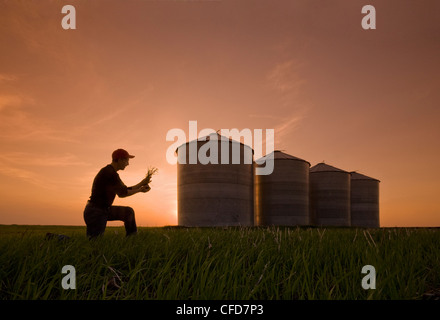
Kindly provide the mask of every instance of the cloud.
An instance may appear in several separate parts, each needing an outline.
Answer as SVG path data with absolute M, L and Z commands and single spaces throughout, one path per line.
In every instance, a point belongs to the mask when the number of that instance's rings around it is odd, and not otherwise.
M 286 141 L 285 136 L 291 133 L 301 125 L 307 113 L 313 105 L 303 93 L 304 89 L 307 84 L 307 80 L 303 74 L 303 71 L 307 63 L 296 58 L 289 58 L 284 61 L 276 63 L 267 74 L 267 82 L 268 86 L 275 94 L 275 100 L 279 107 L 277 110 L 282 112 L 276 115 L 270 114 L 263 115 L 267 119 L 271 119 L 273 123 L 273 127 L 275 132 L 275 145 L 281 145 Z M 250 115 L 253 117 L 260 117 L 261 115 Z
M 5 31 L 13 35 L 27 46 L 27 48 L 33 51 L 40 51 L 54 53 L 56 57 L 62 53 L 56 53 L 56 48 L 48 45 L 53 41 L 54 37 L 63 37 L 57 31 L 61 26 L 53 23 L 54 19 L 48 19 L 48 12 L 53 12 L 59 5 L 54 1 L 40 1 L 36 2 L 28 1 L 10 1 L 0 13 L 1 20 L 5 22 Z M 61 22 L 61 8 L 59 8 L 60 20 Z
M 18 79 L 19 78 L 15 75 L 10 74 L 0 73 L 0 83 L 11 82 L 17 81 Z
M 304 117 L 304 114 L 297 112 L 297 113 L 284 116 L 269 114 L 250 114 L 249 116 L 253 118 L 271 119 L 273 123 L 273 128 L 275 132 L 275 139 L 278 139 L 286 134 L 290 131 L 298 127 L 300 123 Z
M 84 166 L 89 164 L 79 159 L 74 155 L 68 153 L 60 155 L 39 155 L 31 153 L 25 152 L 10 152 L 8 153 L 4 153 L 0 155 L 0 161 L 18 166 L 46 167 L 61 167 Z
M 0 111 L 1 111 L 9 107 L 13 107 L 21 105 L 22 101 L 23 101 L 21 97 L 17 95 L 12 95 L 6 94 L 8 95 L 0 95 Z M 1 78 L 0 81 L 1 83 Z
M 58 168 L 69 168 L 69 172 L 75 167 L 86 167 L 89 163 L 82 161 L 76 156 L 70 153 L 50 155 L 44 155 L 27 152 L 5 152 L 0 155 L 0 175 L 18 180 L 22 182 L 36 186 L 41 189 L 54 190 L 60 188 L 61 185 L 77 186 L 79 183 L 78 177 L 72 177 L 67 180 L 63 177 L 59 176 L 53 169 Z
M 27 111 L 25 106 L 33 105 L 32 99 L 27 97 L 23 97 L 19 95 L 0 95 L 0 141 L 4 140 L 8 142 L 15 141 L 39 141 L 44 142 L 51 141 L 74 142 L 80 142 L 72 136 L 72 134 L 67 133 L 61 129 L 57 129 L 57 124 L 46 119 L 41 118 L 38 114 Z
M 274 128 L 275 130 L 275 137 L 276 141 L 285 135 L 289 132 L 297 127 L 302 119 L 303 119 L 303 116 L 299 115 L 292 115 L 286 118 Z
M 46 177 L 30 170 L 16 167 L 0 162 L 0 175 L 15 178 L 39 187 L 39 188 L 50 189 L 56 189 L 56 184 L 52 181 Z
M 271 128 L 267 127 L 269 129 L 274 129 L 274 141 L 275 149 L 281 149 L 289 139 L 285 136 L 292 134 L 292 132 L 300 126 L 305 117 L 306 108 L 303 108 L 301 111 L 297 110 L 293 113 L 283 116 L 279 115 L 267 114 L 252 114 L 248 116 L 255 118 L 260 118 L 270 120 L 271 124 Z M 263 133 L 263 145 L 266 145 L 266 134 Z
M 302 86 L 305 82 L 305 78 L 301 77 L 299 70 L 303 67 L 303 63 L 300 62 L 295 59 L 291 59 L 281 63 L 276 64 L 268 74 L 267 77 L 269 83 L 274 90 L 280 94 L 285 95 L 296 95 L 299 93 Z

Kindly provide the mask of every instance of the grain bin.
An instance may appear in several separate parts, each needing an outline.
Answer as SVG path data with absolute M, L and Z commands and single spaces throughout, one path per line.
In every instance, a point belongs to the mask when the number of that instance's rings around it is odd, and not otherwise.
M 178 163 L 177 167 L 178 175 L 177 181 L 178 185 L 178 224 L 182 226 L 253 226 L 253 150 L 248 146 L 214 133 L 202 139 L 194 140 L 178 147 L 176 151 L 178 156 Z M 206 164 L 206 161 L 201 160 L 200 155 L 218 159 Z M 238 163 L 233 163 L 233 153 L 239 150 L 239 157 L 234 156 Z M 194 156 L 195 151 L 199 157 Z
M 350 216 L 350 173 L 324 163 L 319 163 L 310 169 L 310 190 L 311 212 L 312 224 L 319 226 L 350 226 L 351 221 Z
M 257 160 L 256 167 L 261 160 L 270 161 L 274 161 L 274 171 L 269 175 L 257 175 L 254 177 L 255 185 L 255 219 L 256 225 L 281 225 L 285 226 L 302 225 L 310 225 L 309 206 L 309 175 L 310 163 L 304 160 L 279 151 L 275 151 L 269 155 Z
M 377 228 L 380 226 L 379 215 L 379 180 L 367 176 L 356 172 L 351 172 L 351 226 L 362 227 Z

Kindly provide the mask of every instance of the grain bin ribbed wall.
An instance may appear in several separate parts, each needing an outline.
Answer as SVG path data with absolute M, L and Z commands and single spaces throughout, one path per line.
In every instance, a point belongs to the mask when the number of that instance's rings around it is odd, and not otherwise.
M 254 211 L 253 206 L 253 149 L 243 144 L 216 134 L 207 136 L 207 141 L 194 140 L 183 145 L 177 149 L 178 163 L 177 169 L 178 173 L 178 224 L 182 226 L 253 226 Z M 212 155 L 210 151 L 215 150 L 218 155 L 218 164 L 202 164 L 197 157 L 195 165 L 189 162 L 190 150 L 194 150 L 208 156 Z M 232 157 L 235 147 L 240 151 L 239 164 L 233 164 Z M 207 143 L 215 143 L 216 148 L 207 151 L 210 147 Z M 229 152 L 229 161 L 225 161 L 225 152 Z M 183 165 L 182 159 L 186 159 Z
M 309 206 L 309 175 L 310 163 L 306 161 L 284 153 L 280 151 L 275 151 L 274 153 L 257 161 L 259 164 L 261 160 L 274 161 L 274 171 L 269 175 L 255 175 L 255 221 L 257 225 L 282 225 L 286 226 L 299 225 L 310 225 Z M 263 163 L 257 166 L 263 167 L 267 164 Z
M 310 190 L 311 212 L 312 224 L 319 226 L 350 226 L 351 222 L 350 215 L 350 173 L 323 163 L 320 163 L 310 169 Z
M 377 228 L 380 226 L 379 215 L 379 180 L 355 172 L 351 172 L 351 226 Z

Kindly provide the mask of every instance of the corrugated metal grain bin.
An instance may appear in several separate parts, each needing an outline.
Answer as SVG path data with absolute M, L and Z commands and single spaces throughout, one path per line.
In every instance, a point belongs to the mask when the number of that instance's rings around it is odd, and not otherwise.
M 319 163 L 310 169 L 310 190 L 311 212 L 312 224 L 319 226 L 351 226 L 350 209 L 350 186 L 351 180 L 349 172 L 339 169 L 324 163 Z
M 177 180 L 178 186 L 178 224 L 182 226 L 253 226 L 254 222 L 253 193 L 253 151 L 250 147 L 238 142 L 216 134 L 210 134 L 205 141 L 195 140 L 184 144 L 177 148 L 178 159 L 178 176 Z M 218 163 L 210 163 L 204 164 L 194 155 L 194 151 L 211 157 L 211 151 L 217 152 Z M 239 164 L 233 164 L 232 157 L 234 150 L 239 150 L 240 154 L 236 159 Z M 190 153 L 197 159 L 190 164 Z M 216 143 L 216 148 L 209 147 L 208 143 Z
M 379 214 L 379 180 L 372 178 L 356 172 L 351 172 L 351 226 L 375 228 L 380 227 Z
M 274 161 L 274 171 L 269 175 L 256 175 L 254 179 L 255 183 L 255 219 L 256 225 L 280 225 L 284 226 L 305 225 L 310 225 L 309 204 L 309 175 L 310 163 L 304 160 L 279 151 L 274 151 L 270 157 L 266 156 L 258 160 Z

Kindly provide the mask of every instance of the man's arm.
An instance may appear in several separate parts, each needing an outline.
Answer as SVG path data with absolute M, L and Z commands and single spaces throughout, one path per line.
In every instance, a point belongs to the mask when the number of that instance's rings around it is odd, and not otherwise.
M 144 193 L 148 192 L 151 188 L 147 185 L 139 185 L 140 184 L 130 187 L 127 188 L 127 194 L 124 196 L 122 197 L 127 197 L 135 194 L 139 192 L 143 192 Z
M 148 184 L 146 184 L 142 181 L 139 183 L 135 185 L 130 187 L 126 187 L 124 183 L 119 179 L 118 180 L 118 186 L 116 189 L 116 193 L 120 198 L 124 198 L 130 196 L 131 196 L 139 192 L 143 192 L 143 193 L 147 192 L 151 189 Z
M 145 179 L 139 183 L 131 187 L 128 187 L 127 190 L 127 196 L 130 196 L 139 192 L 147 192 L 151 189 L 148 184 L 145 183 Z

